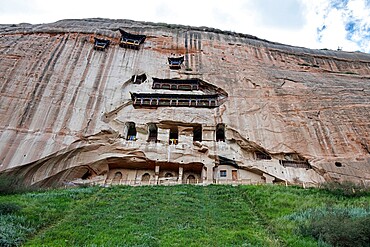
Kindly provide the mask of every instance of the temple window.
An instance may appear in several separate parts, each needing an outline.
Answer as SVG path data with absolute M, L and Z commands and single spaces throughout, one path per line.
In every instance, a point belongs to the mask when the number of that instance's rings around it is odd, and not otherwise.
M 146 82 L 147 77 L 145 73 L 144 73 L 140 75 L 134 75 L 131 77 L 131 81 L 135 84 L 140 84 L 144 82 L 145 80 Z
M 220 170 L 220 177 L 224 177 L 223 178 L 227 177 L 227 171 L 225 170 Z
M 189 106 L 189 101 L 188 100 L 180 99 L 178 100 L 177 101 L 177 106 Z
M 171 85 L 169 84 L 162 84 L 161 89 L 171 89 Z
M 155 125 L 157 124 L 151 123 L 149 124 L 148 125 L 149 134 L 148 138 L 148 142 L 157 142 L 158 130 L 157 126 Z
M 216 129 L 216 140 L 217 142 L 219 141 L 223 141 L 224 143 L 225 139 L 225 125 L 220 123 L 221 124 L 217 124 Z
M 169 143 L 170 145 L 174 144 L 172 145 L 177 145 L 178 143 L 178 129 L 177 127 L 173 127 L 170 129 L 169 138 Z
M 193 141 L 197 141 L 201 142 L 202 140 L 202 126 L 200 125 L 196 125 L 198 126 L 194 126 L 193 129 Z
M 136 130 L 135 123 L 133 122 L 128 122 L 126 123 L 127 131 L 127 136 L 126 140 L 136 141 L 136 136 L 137 132 Z

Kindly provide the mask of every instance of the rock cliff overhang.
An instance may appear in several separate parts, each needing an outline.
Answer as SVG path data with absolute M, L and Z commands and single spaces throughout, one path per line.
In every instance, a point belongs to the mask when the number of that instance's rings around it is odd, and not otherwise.
M 124 170 L 109 174 L 118 168 L 111 162 L 122 164 L 132 162 L 131 156 L 143 163 L 155 163 L 147 169 L 149 177 L 158 176 L 157 181 L 172 182 L 182 174 L 184 181 L 201 181 L 212 177 L 218 181 L 231 183 L 243 176 L 267 182 L 279 181 L 317 183 L 326 180 L 349 180 L 368 183 L 370 158 L 369 93 L 370 55 L 364 53 L 309 49 L 284 45 L 259 39 L 255 37 L 212 29 L 138 22 L 123 20 L 88 19 L 84 20 L 66 20 L 49 24 L 33 25 L 25 24 L 0 26 L 0 53 L 2 77 L 0 110 L 4 116 L 0 121 L 0 170 L 18 173 L 28 183 L 50 183 L 44 181 L 58 181 L 101 177 L 100 169 L 107 172 L 107 179 L 125 180 Z M 176 71 L 168 67 L 168 56 L 179 53 L 184 60 Z M 156 164 L 168 169 L 166 162 L 177 169 L 166 174 L 156 170 Z M 94 51 L 96 39 L 109 41 L 109 49 L 103 49 L 102 43 L 97 44 L 99 49 Z M 222 163 L 219 156 L 236 162 L 238 168 Z M 137 45 L 134 41 L 124 40 L 127 44 L 120 47 L 123 36 L 141 40 Z M 107 131 L 121 137 L 101 138 L 100 133 Z M 130 93 L 149 96 L 135 102 Z M 127 135 L 128 126 L 134 126 L 136 135 Z M 157 107 L 163 94 L 169 94 L 161 107 Z M 96 157 L 91 161 L 88 156 L 96 147 Z M 190 88 L 186 80 L 197 82 Z M 142 107 L 148 99 L 151 107 Z M 142 173 L 140 179 L 147 179 L 147 173 Z M 96 138 L 100 140 L 98 145 L 92 141 Z

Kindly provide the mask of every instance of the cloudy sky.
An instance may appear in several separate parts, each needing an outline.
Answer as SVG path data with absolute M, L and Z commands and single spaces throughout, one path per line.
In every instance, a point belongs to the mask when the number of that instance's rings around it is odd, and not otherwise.
M 0 24 L 16 24 L 24 22 L 33 24 L 54 22 L 63 19 L 89 18 L 98 17 L 116 19 L 130 19 L 140 21 L 147 21 L 210 27 L 249 34 L 272 41 L 298 46 L 313 48 L 326 48 L 335 50 L 340 48 L 346 51 L 360 51 L 370 53 L 370 0 L 187 0 L 183 1 L 169 0 L 136 0 L 130 1 L 122 0 L 0 0 Z

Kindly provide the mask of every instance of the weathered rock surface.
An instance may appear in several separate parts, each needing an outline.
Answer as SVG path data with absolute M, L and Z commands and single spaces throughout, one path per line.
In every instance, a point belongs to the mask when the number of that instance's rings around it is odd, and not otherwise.
M 113 183 L 115 179 L 122 181 L 135 181 L 143 179 L 147 172 L 157 183 L 170 174 L 180 182 L 187 178 L 210 182 L 227 181 L 263 182 L 318 183 L 327 180 L 348 180 L 369 183 L 370 176 L 370 54 L 308 49 L 269 42 L 252 36 L 225 32 L 212 29 L 165 25 L 124 20 L 87 19 L 83 20 L 65 20 L 49 24 L 0 25 L 0 170 L 23 176 L 26 183 L 48 185 L 69 181 L 85 180 L 100 183 Z M 177 107 L 133 108 L 130 92 L 167 93 L 168 90 L 152 90 L 152 78 L 199 78 L 207 84 L 210 91 L 222 91 L 227 93 L 227 99 L 219 107 L 211 108 Z M 119 28 L 134 33 L 146 34 L 147 38 L 139 50 L 126 49 L 118 46 L 120 37 Z M 182 70 L 170 70 L 166 59 L 171 53 L 185 54 L 185 61 Z M 112 40 L 111 44 L 105 52 L 93 50 L 94 37 Z M 136 141 L 125 140 L 127 122 L 135 122 L 137 132 Z M 225 124 L 226 142 L 215 142 L 215 128 L 220 123 Z M 150 122 L 158 127 L 158 143 L 147 142 Z M 169 145 L 168 135 L 174 127 L 178 128 L 178 145 Z M 193 127 L 202 125 L 202 142 L 193 142 Z M 131 77 L 144 73 L 148 79 L 140 84 L 132 84 Z M 267 154 L 272 159 L 258 159 L 256 152 Z M 231 172 L 223 181 L 221 168 Z M 236 168 L 220 161 L 220 157 L 228 159 Z M 237 169 L 238 177 L 230 177 L 232 169 Z M 307 160 L 310 168 L 299 168 Z M 293 167 L 284 165 L 284 161 L 291 161 Z M 207 89 L 198 93 L 207 93 Z

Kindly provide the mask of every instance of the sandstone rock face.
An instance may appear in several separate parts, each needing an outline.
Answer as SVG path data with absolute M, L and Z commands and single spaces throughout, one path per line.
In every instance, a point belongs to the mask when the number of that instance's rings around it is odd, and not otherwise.
M 49 24 L 0 25 L 0 113 L 0 171 L 21 177 L 26 184 L 59 185 L 65 182 L 111 184 L 230 183 L 271 183 L 278 182 L 314 184 L 329 180 L 349 180 L 365 183 L 370 182 L 370 54 L 310 49 L 289 46 L 261 40 L 249 35 L 222 32 L 214 29 L 164 25 L 123 20 L 87 19 L 83 20 L 65 20 Z M 193 90 L 173 88 L 153 88 L 153 78 L 168 79 L 199 79 L 199 88 Z M 151 100 L 151 105 L 145 105 L 145 100 L 133 102 L 132 94 L 178 95 L 185 94 L 195 98 L 189 101 L 176 99 L 158 102 Z M 119 46 L 121 36 L 119 29 L 135 34 L 147 35 L 145 41 L 137 50 Z M 167 59 L 171 54 L 184 55 L 184 62 L 179 70 L 170 70 Z M 94 37 L 112 41 L 104 51 L 94 49 Z M 194 99 L 213 94 L 218 98 L 214 101 L 198 101 Z M 136 81 L 144 74 L 144 80 Z

